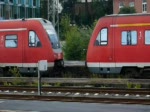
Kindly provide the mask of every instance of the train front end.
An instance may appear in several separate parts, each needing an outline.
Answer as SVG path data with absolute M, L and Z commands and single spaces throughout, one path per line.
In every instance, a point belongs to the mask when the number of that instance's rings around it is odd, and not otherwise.
M 54 54 L 54 63 L 55 61 L 54 66 L 60 66 L 58 67 L 63 66 L 64 62 L 63 64 L 63 54 L 60 43 L 59 39 L 55 30 L 52 26 L 51 29 L 46 29 L 46 31 L 48 35 L 49 39 L 51 43 Z
M 54 67 L 59 66 L 57 67 L 62 67 L 64 65 L 63 58 L 63 54 L 59 39 L 59 38 L 56 32 L 54 27 L 51 22 L 45 19 L 41 19 L 43 18 L 39 19 L 39 20 L 44 28 L 48 38 L 49 42 L 50 45 L 53 52 L 54 53 L 49 55 L 53 55 L 54 61 Z
M 94 45 L 95 40 L 97 33 L 97 28 L 96 26 L 91 36 L 88 47 L 86 58 L 86 66 L 89 70 L 91 73 L 99 73 L 99 66 L 98 59 L 98 55 L 96 55 L 98 51 L 98 50 Z

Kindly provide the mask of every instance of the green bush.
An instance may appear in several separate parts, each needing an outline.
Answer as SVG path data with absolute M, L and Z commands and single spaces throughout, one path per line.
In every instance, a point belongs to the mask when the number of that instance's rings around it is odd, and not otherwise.
M 136 13 L 136 11 L 134 7 L 123 7 L 122 9 L 121 7 L 119 14 L 127 14 Z

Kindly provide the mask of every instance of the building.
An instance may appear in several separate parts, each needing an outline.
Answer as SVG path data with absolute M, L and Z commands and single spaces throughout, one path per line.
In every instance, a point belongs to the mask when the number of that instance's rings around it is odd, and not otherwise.
M 134 7 L 137 13 L 150 13 L 150 0 L 113 0 L 113 12 L 114 14 L 118 14 L 120 10 L 120 8 L 123 8 L 125 6 L 130 7 Z
M 9 19 L 24 18 L 28 18 L 39 17 L 40 15 L 40 0 L 0 0 L 0 19 Z

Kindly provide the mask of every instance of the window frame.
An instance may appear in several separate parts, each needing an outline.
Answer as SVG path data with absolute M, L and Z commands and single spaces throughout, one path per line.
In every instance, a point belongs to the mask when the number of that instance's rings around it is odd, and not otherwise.
M 23 2 L 20 0 L 18 0 L 18 4 L 21 4 Z
M 18 36 L 14 34 L 10 35 L 11 34 L 5 36 L 5 48 L 17 48 L 18 46 Z M 10 42 L 13 41 L 15 42 L 16 41 L 16 43 L 15 44 L 17 45 L 15 46 L 11 46 L 7 45 L 7 42 Z M 10 37 L 15 36 L 15 39 L 14 39 Z M 7 38 L 8 36 L 9 38 L 10 39 Z M 10 41 L 8 41 L 8 40 L 9 40 Z
M 147 0 L 143 0 L 142 3 L 142 12 L 145 13 L 147 12 Z
M 14 2 L 14 0 L 9 0 L 9 2 L 13 4 Z
M 94 45 L 99 46 L 107 46 L 108 44 L 108 29 L 109 28 L 105 27 L 101 29 L 100 30 L 96 38 Z M 103 30 L 106 29 L 106 34 L 103 35 L 106 35 L 105 39 L 106 39 L 105 41 L 103 37 L 102 39 L 102 30 Z
M 134 7 L 135 6 L 135 2 L 133 1 L 132 0 L 129 4 L 130 7 Z
M 29 5 L 29 2 L 31 1 L 27 0 L 25 1 L 25 5 Z
M 150 44 L 150 42 L 147 44 L 146 43 L 146 31 L 149 31 L 150 34 L 150 28 L 149 30 L 145 30 L 144 34 L 145 34 L 144 40 L 145 38 L 144 44 L 149 46 Z M 150 40 L 150 36 L 149 35 L 149 40 Z
M 119 9 L 123 8 L 124 7 L 124 3 L 125 2 L 121 1 L 119 3 Z
M 37 48 L 42 47 L 41 41 L 40 40 L 37 34 L 34 30 L 30 30 L 28 36 L 28 47 L 33 48 Z M 33 37 L 34 35 L 33 39 L 33 42 L 30 41 L 32 41 L 32 37 L 30 35 L 32 31 L 34 33 Z M 39 42 L 39 43 L 38 44 L 38 42 Z
M 36 7 L 37 1 L 35 0 L 32 1 L 32 6 L 35 7 Z
M 121 45 L 124 46 L 136 46 L 138 43 L 138 32 L 135 30 L 123 30 L 121 33 Z M 132 32 L 135 32 L 136 35 L 133 35 Z M 126 34 L 127 35 L 123 35 L 124 31 Z M 124 43 L 124 41 L 125 41 L 125 42 Z M 134 45 L 134 43 L 135 43 L 135 44 Z

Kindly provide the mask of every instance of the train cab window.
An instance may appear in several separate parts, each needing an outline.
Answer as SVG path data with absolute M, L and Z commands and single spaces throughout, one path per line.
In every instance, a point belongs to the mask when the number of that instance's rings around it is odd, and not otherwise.
M 145 33 L 145 43 L 146 45 L 150 45 L 150 30 L 146 30 Z
M 18 40 L 17 35 L 7 35 L 5 39 L 5 47 L 8 48 L 16 48 L 18 45 Z
M 41 47 L 42 45 L 37 35 L 34 31 L 29 31 L 29 47 Z
M 55 31 L 53 30 L 46 30 L 50 41 L 53 49 L 57 49 L 60 48 L 60 45 L 58 37 Z
M 122 42 L 121 41 L 122 45 L 136 45 L 137 43 L 137 31 L 123 31 L 122 34 L 122 38 L 121 40 Z
M 107 45 L 108 41 L 108 30 L 107 32 L 108 29 L 107 28 L 103 28 L 103 30 L 102 28 L 98 35 L 96 39 L 95 44 L 96 46 L 100 46 Z

